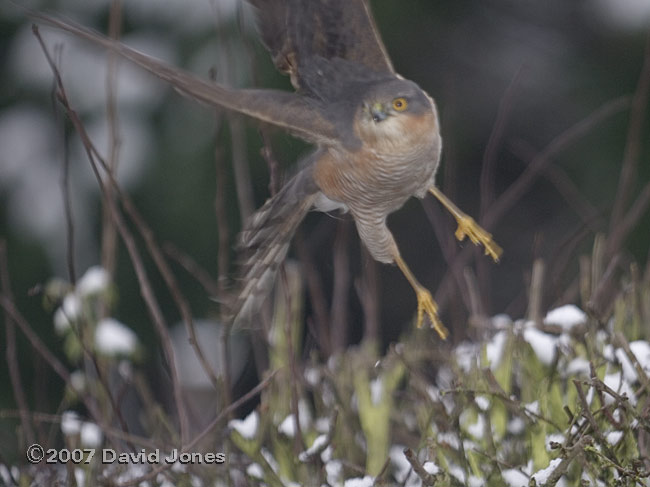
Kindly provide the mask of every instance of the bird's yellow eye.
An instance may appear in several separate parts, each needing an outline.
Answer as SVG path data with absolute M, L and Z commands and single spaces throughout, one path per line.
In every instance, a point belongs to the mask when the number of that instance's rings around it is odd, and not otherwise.
M 400 112 L 406 110 L 408 104 L 407 100 L 403 97 L 400 97 L 393 100 L 392 105 L 395 110 Z

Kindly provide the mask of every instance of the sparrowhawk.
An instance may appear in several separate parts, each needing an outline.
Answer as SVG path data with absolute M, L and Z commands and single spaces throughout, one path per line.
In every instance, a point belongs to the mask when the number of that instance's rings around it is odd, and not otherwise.
M 442 338 L 448 334 L 437 315 L 437 307 L 429 291 L 419 283 L 402 258 L 386 222 L 387 216 L 398 209 L 411 197 L 423 198 L 430 191 L 452 212 L 459 225 L 455 236 L 461 241 L 466 235 L 475 243 L 484 244 L 486 253 L 497 260 L 501 252 L 488 233 L 462 212 L 434 186 L 442 147 L 437 110 L 434 100 L 415 83 L 405 79 L 395 72 L 380 38 L 366 0 L 250 0 L 256 9 L 260 34 L 278 69 L 290 76 L 295 92 L 261 89 L 234 89 L 197 77 L 87 29 L 48 16 L 36 15 L 41 20 L 101 45 L 125 57 L 173 85 L 178 91 L 202 102 L 235 111 L 282 128 L 315 145 L 315 149 L 301 165 L 301 169 L 254 215 L 240 237 L 240 245 L 250 251 L 239 290 L 232 305 L 234 321 L 242 320 L 258 309 L 274 280 L 277 269 L 285 257 L 293 234 L 308 211 L 314 208 L 323 211 L 338 209 L 351 213 L 362 241 L 376 261 L 397 264 L 415 291 L 418 303 L 417 324 L 421 326 L 426 315 Z

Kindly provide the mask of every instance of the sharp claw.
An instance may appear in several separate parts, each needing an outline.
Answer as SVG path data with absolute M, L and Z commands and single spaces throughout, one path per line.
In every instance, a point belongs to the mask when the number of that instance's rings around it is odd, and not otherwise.
M 464 217 L 459 219 L 458 220 L 458 227 L 455 234 L 456 238 L 460 241 L 464 240 L 465 237 L 469 237 L 472 242 L 476 245 L 482 244 L 485 248 L 485 255 L 491 256 L 494 261 L 498 263 L 502 250 L 492 239 L 492 235 L 479 226 L 471 217 Z
M 447 339 L 448 331 L 442 323 L 437 314 L 437 306 L 428 290 L 425 289 L 417 290 L 418 308 L 417 328 L 421 328 L 423 324 L 424 314 L 426 312 L 432 326 L 443 340 Z

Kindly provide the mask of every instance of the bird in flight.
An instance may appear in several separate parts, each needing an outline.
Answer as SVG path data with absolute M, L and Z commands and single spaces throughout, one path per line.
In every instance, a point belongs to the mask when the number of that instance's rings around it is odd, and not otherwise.
M 240 246 L 250 252 L 244 266 L 242 284 L 231 305 L 233 322 L 237 323 L 248 319 L 257 311 L 273 284 L 277 270 L 286 256 L 292 236 L 307 213 L 313 209 L 328 212 L 337 209 L 351 213 L 360 237 L 373 258 L 382 263 L 397 265 L 415 291 L 417 299 L 417 325 L 422 326 L 426 316 L 441 338 L 449 334 L 437 315 L 437 306 L 430 293 L 416 278 L 403 259 L 386 222 L 388 215 L 401 207 L 411 197 L 424 198 L 430 191 L 452 214 L 459 225 L 455 235 L 460 241 L 468 236 L 473 243 L 483 245 L 487 254 L 497 261 L 502 251 L 490 235 L 456 207 L 434 184 L 442 147 L 438 115 L 434 100 L 414 82 L 405 79 L 395 72 L 380 37 L 366 0 L 248 0 L 256 9 L 260 35 L 278 70 L 289 75 L 295 92 L 266 89 L 235 89 L 202 79 L 81 26 L 43 14 L 32 14 L 39 20 L 100 45 L 124 57 L 168 82 L 179 92 L 206 104 L 231 110 L 278 127 L 313 144 L 315 148 L 300 165 L 300 170 L 254 214 L 240 236 Z

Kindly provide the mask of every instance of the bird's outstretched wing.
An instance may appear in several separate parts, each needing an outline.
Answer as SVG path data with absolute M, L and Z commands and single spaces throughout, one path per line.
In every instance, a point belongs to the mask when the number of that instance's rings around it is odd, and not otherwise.
M 262 40 L 270 52 L 276 67 L 281 71 L 289 74 L 296 89 L 304 88 L 303 77 L 315 58 L 322 58 L 326 60 L 341 59 L 359 65 L 372 72 L 384 74 L 394 74 L 393 67 L 381 39 L 370 11 L 368 0 L 247 0 L 258 9 L 258 23 Z
M 340 138 L 335 125 L 328 119 L 316 100 L 279 90 L 252 89 L 232 89 L 206 80 L 149 56 L 96 32 L 69 21 L 64 21 L 42 13 L 30 12 L 30 16 L 36 20 L 68 32 L 106 48 L 135 63 L 160 78 L 168 82 L 180 93 L 212 106 L 217 106 L 244 114 L 259 120 L 282 128 L 310 142 L 325 144 L 334 144 Z

